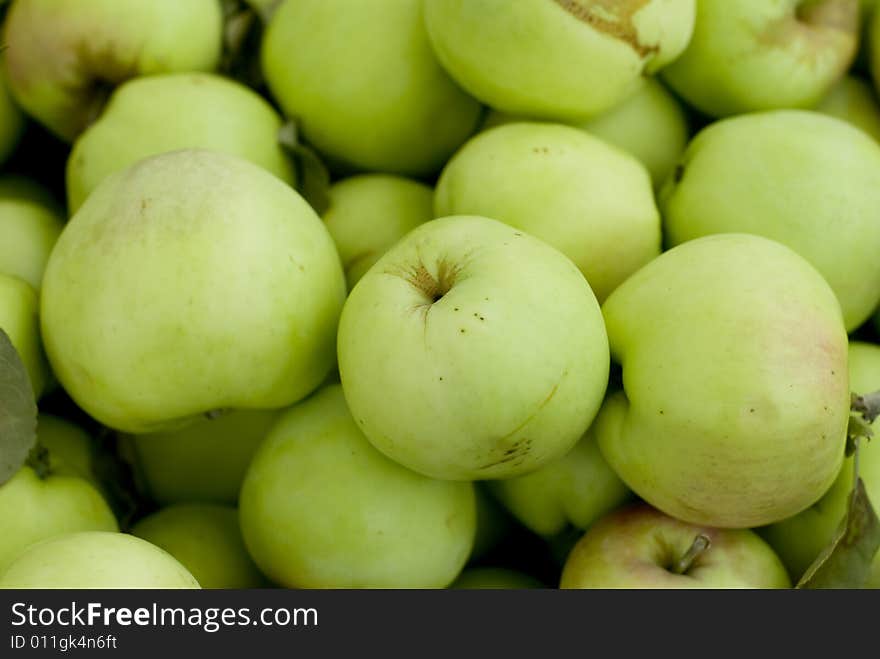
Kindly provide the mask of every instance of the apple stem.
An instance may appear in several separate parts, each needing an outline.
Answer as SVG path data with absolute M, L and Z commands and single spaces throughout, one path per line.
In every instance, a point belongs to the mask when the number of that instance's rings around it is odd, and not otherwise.
M 693 565 L 697 558 L 703 554 L 707 550 L 711 544 L 710 540 L 705 534 L 698 534 L 687 551 L 676 563 L 672 568 L 672 572 L 676 574 L 682 575 L 687 573 Z

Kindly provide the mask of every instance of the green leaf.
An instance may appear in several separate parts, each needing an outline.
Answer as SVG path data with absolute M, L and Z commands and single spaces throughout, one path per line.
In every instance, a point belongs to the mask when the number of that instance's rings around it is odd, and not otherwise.
M 279 130 L 279 142 L 293 159 L 297 175 L 297 189 L 300 193 L 319 215 L 323 215 L 330 204 L 329 192 L 330 184 L 330 173 L 315 151 L 300 142 L 296 122 L 290 121 Z
M 0 485 L 4 484 L 21 468 L 36 445 L 37 407 L 29 377 L 25 367 L 6 333 L 0 328 Z
M 872 561 L 880 546 L 880 522 L 868 496 L 862 478 L 857 478 L 853 491 L 850 493 L 846 515 L 831 544 L 827 546 L 801 578 L 796 587 L 803 589 L 851 589 L 864 587 L 871 573 Z

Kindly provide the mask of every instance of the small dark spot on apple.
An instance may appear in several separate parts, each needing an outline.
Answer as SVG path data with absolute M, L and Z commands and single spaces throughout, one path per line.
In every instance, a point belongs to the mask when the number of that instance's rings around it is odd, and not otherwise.
M 460 328 L 460 330 L 459 330 L 461 334 L 465 334 L 466 333 L 466 329 L 464 328 Z
M 659 414 L 662 415 L 664 415 L 664 410 L 660 409 L 662 410 L 659 410 Z
M 454 307 L 454 311 L 457 312 L 460 310 L 459 307 Z
M 756 412 L 755 411 L 755 409 L 754 408 L 750 408 L 749 412 L 752 413 Z
M 518 232 L 514 232 L 514 236 L 518 237 L 522 237 L 523 234 Z
M 438 379 L 439 381 L 443 381 L 443 377 L 441 375 Z

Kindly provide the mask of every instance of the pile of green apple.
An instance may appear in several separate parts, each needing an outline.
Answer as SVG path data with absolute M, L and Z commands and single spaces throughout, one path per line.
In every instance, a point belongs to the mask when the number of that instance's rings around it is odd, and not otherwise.
M 0 588 L 880 588 L 880 450 L 869 442 L 880 405 L 880 13 L 871 0 L 10 0 L 0 10 Z

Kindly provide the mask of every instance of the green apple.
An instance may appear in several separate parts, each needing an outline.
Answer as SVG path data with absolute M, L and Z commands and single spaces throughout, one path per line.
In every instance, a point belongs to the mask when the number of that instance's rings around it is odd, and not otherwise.
M 206 148 L 232 154 L 251 161 L 292 185 L 296 182 L 293 166 L 277 139 L 283 122 L 273 107 L 254 91 L 230 79 L 207 73 L 175 73 L 137 78 L 123 84 L 113 93 L 101 117 L 76 140 L 69 157 L 66 170 L 68 202 L 71 212 L 75 212 L 95 186 L 110 174 L 125 168 L 145 157 L 183 148 Z
M 239 511 L 241 527 L 248 551 L 264 574 L 280 586 L 302 588 L 444 588 L 456 578 L 471 553 L 476 527 L 476 513 L 472 483 L 434 480 L 406 469 L 375 450 L 359 430 L 348 409 L 340 385 L 330 385 L 286 411 L 261 446 L 249 468 L 242 488 Z
M 0 166 L 6 161 L 16 148 L 24 131 L 25 125 L 24 115 L 15 103 L 9 91 L 5 73 L 5 67 L 0 61 Z
M 593 433 L 588 431 L 575 447 L 562 457 L 527 475 L 486 483 L 493 495 L 529 530 L 546 538 L 557 536 L 571 526 L 584 530 L 597 519 L 617 508 L 632 497 L 632 493 L 609 466 L 602 456 Z
M 36 291 L 25 281 L 15 276 L 0 274 L 0 327 L 7 335 L 15 348 L 27 371 L 34 394 L 38 399 L 45 390 L 51 377 L 41 341 L 39 317 L 39 297 Z
M 422 0 L 300 0 L 281 4 L 270 20 L 261 48 L 263 70 L 269 89 L 286 114 L 297 121 L 305 140 L 320 151 L 333 166 L 408 175 L 429 175 L 437 172 L 457 147 L 476 129 L 481 111 L 480 104 L 457 87 L 437 62 L 428 40 L 423 21 Z
M 848 75 L 840 80 L 814 109 L 818 112 L 842 119 L 863 130 L 876 140 L 880 142 L 880 109 L 873 87 L 862 79 L 853 75 Z
M 842 307 L 847 330 L 853 330 L 867 319 L 880 301 L 880 225 L 875 216 L 880 203 L 880 145 L 863 132 L 842 120 L 814 112 L 795 110 L 779 110 L 746 115 L 715 122 L 700 132 L 688 146 L 676 175 L 664 187 L 659 201 L 668 245 L 676 245 L 704 235 L 731 232 L 753 233 L 784 243 L 812 263 L 831 285 Z
M 724 116 L 780 108 L 808 108 L 817 104 L 854 62 L 859 38 L 859 0 L 700 0 L 692 39 L 683 54 L 662 72 L 663 79 L 691 105 L 712 116 Z
M 79 531 L 118 531 L 116 518 L 99 490 L 85 478 L 75 475 L 78 465 L 68 465 L 61 450 L 56 453 L 50 448 L 50 466 L 47 474 L 40 474 L 28 465 L 22 466 L 12 478 L 0 487 L 0 528 L 4 529 L 0 536 L 0 573 L 22 551 L 34 543 L 53 536 Z M 44 425 L 45 419 L 41 417 L 39 425 Z M 41 429 L 41 441 L 45 434 Z
M 818 502 L 795 516 L 759 530 L 761 534 L 776 551 L 787 567 L 792 579 L 798 580 L 827 545 L 831 543 L 845 514 L 849 495 L 852 489 L 853 477 L 852 457 L 844 461 L 836 481 Z M 864 394 L 880 390 L 880 346 L 852 340 L 849 346 L 849 374 L 851 387 L 854 392 Z M 865 483 L 868 496 L 876 509 L 880 503 L 880 450 L 873 441 L 861 441 L 859 453 L 859 474 Z M 872 572 L 867 588 L 880 588 L 880 553 L 873 559 Z M 880 427 L 880 422 L 874 422 L 875 433 Z
M 350 177 L 337 182 L 329 188 L 330 205 L 322 217 L 335 242 L 346 273 L 349 291 L 370 267 L 379 259 L 384 252 L 413 228 L 433 218 L 433 189 L 423 183 L 402 177 L 379 174 L 367 174 Z
M 613 359 L 622 366 L 623 390 L 607 397 L 594 427 L 599 447 L 611 467 L 642 499 L 668 514 L 690 523 L 719 527 L 754 527 L 782 520 L 815 503 L 835 480 L 843 460 L 850 404 L 847 376 L 847 336 L 838 304 L 828 284 L 807 261 L 779 242 L 747 234 L 722 234 L 697 239 L 672 248 L 636 273 L 609 297 L 603 308 Z
M 26 281 L 36 290 L 40 290 L 46 262 L 63 227 L 65 218 L 62 210 L 49 192 L 38 183 L 21 177 L 8 175 L 0 178 L 0 233 L 4 237 L 0 244 L 0 273 L 16 276 Z
M 513 3 L 508 0 L 425 0 L 425 18 L 429 36 L 440 62 L 465 89 L 489 106 L 509 113 L 559 120 L 586 118 L 608 110 L 636 91 L 641 77 L 656 72 L 674 60 L 686 47 L 695 24 L 696 0 L 519 0 Z
M 456 589 L 529 589 L 542 588 L 545 586 L 540 581 L 529 575 L 514 569 L 491 567 L 473 567 L 464 570 L 449 588 Z
M 182 503 L 163 508 L 141 519 L 131 527 L 131 533 L 165 550 L 180 562 L 196 579 L 203 589 L 236 589 L 259 588 L 267 583 L 246 551 L 239 527 L 237 508 L 212 504 Z
M 655 188 L 659 187 L 673 171 L 687 144 L 689 133 L 689 121 L 679 101 L 656 78 L 646 78 L 637 91 L 609 110 L 591 119 L 571 124 L 636 157 L 648 170 Z M 487 113 L 482 128 L 487 129 L 499 125 L 528 119 L 493 110 Z
M 525 474 L 563 455 L 578 441 L 596 414 L 607 386 L 609 359 L 607 338 L 597 299 L 576 266 L 560 252 L 528 234 L 486 217 L 459 216 L 436 219 L 415 229 L 394 246 L 360 280 L 345 302 L 338 331 L 339 370 L 345 395 L 359 428 L 380 451 L 407 467 L 434 478 L 472 480 L 503 478 Z
M 137 435 L 123 435 L 121 439 L 130 455 L 145 492 L 150 499 L 162 505 L 184 502 L 200 502 L 235 505 L 246 470 L 258 447 L 279 415 L 279 410 L 233 410 L 215 417 L 198 419 L 181 429 Z
M 43 337 L 49 359 L 61 384 L 79 406 L 97 420 L 114 429 L 137 434 L 179 428 L 199 415 L 228 408 L 275 409 L 303 398 L 321 383 L 334 364 L 336 326 L 345 294 L 344 274 L 333 241 L 319 217 L 299 194 L 274 175 L 239 157 L 198 148 L 152 156 L 103 180 L 67 224 L 49 259 L 41 299 Z
M 92 439 L 86 431 L 77 425 L 63 418 L 41 411 L 38 416 L 37 431 L 37 443 L 46 449 L 48 453 L 50 471 L 55 474 L 78 476 L 98 485 L 98 481 L 93 470 L 94 447 Z
M 121 82 L 137 76 L 179 71 L 213 70 L 219 62 L 222 42 L 222 9 L 218 0 L 125 0 L 13 0 L 4 25 L 5 62 L 9 85 L 15 99 L 23 109 L 64 140 L 71 141 L 99 115 L 112 89 Z
M 751 529 L 720 529 L 684 522 L 664 514 L 643 503 L 636 503 L 605 516 L 587 531 L 571 551 L 563 568 L 560 585 L 564 589 L 618 589 L 622 588 L 659 589 L 699 588 L 720 589 L 784 589 L 792 587 L 785 569 L 776 553 Z
M 618 285 L 636 270 L 661 253 L 661 222 L 648 172 L 634 157 L 598 138 L 570 126 L 549 123 L 519 122 L 501 126 L 482 132 L 466 143 L 444 168 L 436 187 L 434 212 L 437 217 L 453 215 L 480 215 L 496 219 L 529 233 L 556 248 L 572 260 L 585 276 L 600 303 Z
M 93 531 L 64 534 L 36 543 L 18 556 L 0 575 L 0 589 L 198 589 L 199 585 L 194 577 L 175 559 L 165 551 L 140 538 L 125 533 Z

